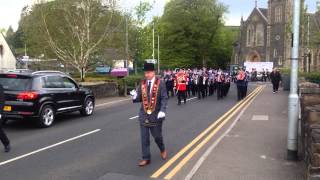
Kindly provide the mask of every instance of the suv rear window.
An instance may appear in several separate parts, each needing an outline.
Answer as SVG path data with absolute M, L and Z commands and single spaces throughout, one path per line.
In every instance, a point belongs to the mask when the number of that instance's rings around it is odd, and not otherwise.
M 14 74 L 3 74 L 1 75 L 0 76 L 0 84 L 3 86 L 4 90 L 13 91 L 26 91 L 31 89 L 32 79 L 31 77 L 26 76 L 22 76 Z

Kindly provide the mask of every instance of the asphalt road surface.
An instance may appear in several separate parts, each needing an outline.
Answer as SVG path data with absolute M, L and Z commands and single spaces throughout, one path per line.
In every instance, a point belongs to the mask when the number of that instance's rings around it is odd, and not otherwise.
M 159 157 L 159 151 L 151 138 L 152 163 L 148 166 L 143 168 L 138 167 L 137 164 L 141 156 L 139 124 L 136 117 L 141 104 L 134 104 L 129 101 L 123 101 L 110 106 L 98 106 L 93 116 L 89 117 L 82 117 L 77 113 L 60 116 L 53 127 L 46 129 L 39 129 L 30 123 L 25 121 L 15 122 L 10 122 L 5 128 L 12 142 L 12 150 L 9 154 L 0 152 L 0 180 L 96 180 L 109 173 L 131 175 L 139 177 L 148 178 L 166 162 Z M 228 97 L 222 100 L 217 101 L 215 96 L 200 100 L 194 98 L 189 100 L 187 104 L 178 106 L 175 97 L 169 100 L 167 116 L 163 129 L 164 139 L 170 158 L 191 141 L 205 129 L 237 103 L 235 86 L 232 86 Z M 253 91 L 254 85 L 250 85 L 249 91 Z

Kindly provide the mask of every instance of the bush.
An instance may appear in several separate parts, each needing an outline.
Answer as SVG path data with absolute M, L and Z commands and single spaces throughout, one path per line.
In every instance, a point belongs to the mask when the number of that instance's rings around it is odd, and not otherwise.
M 312 73 L 306 73 L 304 76 L 306 80 L 314 83 L 320 84 L 320 72 L 314 72 Z
M 310 82 L 320 84 L 320 72 L 314 72 L 308 73 L 299 71 L 299 78 L 306 78 L 304 79 Z M 289 68 L 284 68 L 280 69 L 281 74 L 284 75 L 290 75 L 291 71 L 291 69 Z

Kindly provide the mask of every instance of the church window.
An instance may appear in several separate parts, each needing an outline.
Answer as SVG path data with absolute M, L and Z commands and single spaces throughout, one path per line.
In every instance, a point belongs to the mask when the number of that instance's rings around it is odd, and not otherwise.
M 258 24 L 256 28 L 256 38 L 257 46 L 263 46 L 264 44 L 264 28 L 263 24 Z
M 276 7 L 275 10 L 275 22 L 278 23 L 282 22 L 282 7 L 280 6 L 278 7 Z
M 270 29 L 271 31 L 270 26 L 268 26 L 267 35 L 267 47 L 271 46 L 270 45 Z
M 281 56 L 279 56 L 278 59 L 278 65 L 283 65 L 283 60 Z
M 273 57 L 276 58 L 277 56 L 277 49 L 274 49 Z
M 255 37 L 254 27 L 253 25 L 249 25 L 247 29 L 247 46 L 253 46 L 254 44 L 255 39 L 254 35 Z

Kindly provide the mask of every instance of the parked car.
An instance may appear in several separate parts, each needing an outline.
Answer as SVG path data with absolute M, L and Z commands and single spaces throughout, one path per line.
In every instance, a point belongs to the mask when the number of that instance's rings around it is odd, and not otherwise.
M 5 120 L 30 119 L 34 119 L 40 127 L 44 127 L 44 128 L 52 126 L 56 118 L 56 114 L 68 113 L 78 111 L 84 116 L 89 116 L 93 114 L 95 105 L 95 97 L 91 91 L 78 85 L 72 78 L 62 72 L 52 71 L 40 71 L 31 73 L 26 72 L 18 73 L 4 73 L 0 74 L 0 84 L 3 86 L 5 95 L 5 101 L 3 109 L 3 117 Z

